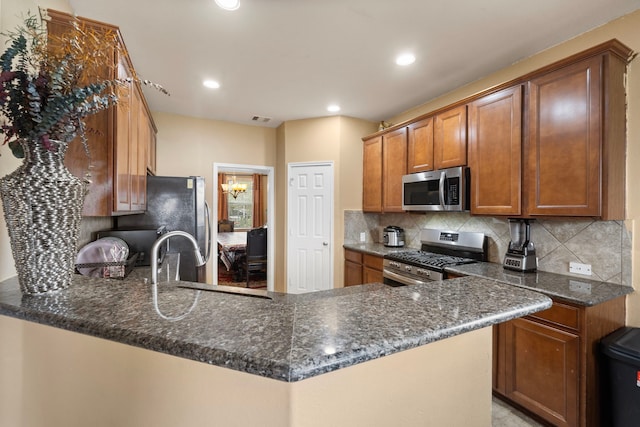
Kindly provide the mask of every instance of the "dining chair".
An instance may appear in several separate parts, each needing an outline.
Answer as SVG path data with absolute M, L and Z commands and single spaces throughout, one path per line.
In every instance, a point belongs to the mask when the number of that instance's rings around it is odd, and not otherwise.
M 246 287 L 249 287 L 250 281 L 250 275 L 253 273 L 266 273 L 267 269 L 267 229 L 262 227 L 249 230 L 247 233 L 247 241 L 245 254 L 241 258 L 239 262 L 240 269 L 246 274 Z

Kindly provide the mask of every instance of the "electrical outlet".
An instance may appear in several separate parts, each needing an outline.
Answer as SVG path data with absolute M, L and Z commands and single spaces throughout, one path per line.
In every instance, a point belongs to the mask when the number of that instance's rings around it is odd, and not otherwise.
M 591 265 L 589 264 L 583 264 L 575 262 L 570 262 L 569 265 L 569 272 L 571 273 L 591 276 L 592 274 Z
M 360 242 L 365 242 L 366 240 L 366 234 L 365 232 L 361 232 L 360 235 Z

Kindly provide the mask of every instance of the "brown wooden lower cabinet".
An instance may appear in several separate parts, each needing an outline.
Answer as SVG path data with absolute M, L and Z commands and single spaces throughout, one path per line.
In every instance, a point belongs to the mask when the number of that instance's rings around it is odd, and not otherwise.
M 555 301 L 550 309 L 494 326 L 493 391 L 497 394 L 556 426 L 600 426 L 600 378 L 599 363 L 600 359 L 599 340 L 625 324 L 625 298 L 621 297 L 592 307 L 586 307 Z
M 345 249 L 344 284 L 345 287 L 367 283 L 383 282 L 382 273 L 382 266 L 383 258 L 379 256 L 363 253 L 356 251 Z
M 363 275 L 362 266 L 362 253 L 350 250 L 345 250 L 344 285 L 345 287 L 355 285 L 362 284 Z

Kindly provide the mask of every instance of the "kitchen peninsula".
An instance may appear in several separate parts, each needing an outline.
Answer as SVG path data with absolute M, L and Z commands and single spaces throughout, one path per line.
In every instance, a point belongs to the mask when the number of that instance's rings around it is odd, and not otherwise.
M 220 287 L 175 281 L 161 283 L 154 289 L 137 269 L 124 280 L 94 279 L 76 276 L 71 288 L 49 295 L 22 297 L 15 278 L 0 283 L 0 378 L 0 424 L 64 426 L 87 425 L 240 425 L 283 426 L 344 425 L 491 425 L 491 325 L 550 308 L 551 300 L 541 294 L 473 276 L 422 286 L 395 288 L 376 283 L 301 295 Z M 171 274 L 164 268 L 164 280 Z

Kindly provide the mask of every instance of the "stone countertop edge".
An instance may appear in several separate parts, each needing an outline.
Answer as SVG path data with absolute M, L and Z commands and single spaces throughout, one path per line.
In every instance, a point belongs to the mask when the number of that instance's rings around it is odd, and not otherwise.
M 405 246 L 401 247 L 388 247 L 381 243 L 362 243 L 346 242 L 343 244 L 343 248 L 346 249 L 364 253 L 377 256 L 383 256 L 387 254 L 392 253 L 414 250 L 418 250 L 417 248 L 413 248 Z
M 371 284 L 298 295 L 258 291 L 259 298 L 182 288 L 196 286 L 211 290 L 234 290 L 227 287 L 175 281 L 158 285 L 154 307 L 153 288 L 139 271 L 124 280 L 88 278 L 76 275 L 70 288 L 46 295 L 22 296 L 15 277 L 0 283 L 0 314 L 197 361 L 287 382 L 294 382 L 530 314 L 551 307 L 551 299 L 539 293 L 472 276 L 424 285 L 396 288 L 380 284 Z
M 612 283 L 592 280 L 585 277 L 578 277 L 540 271 L 532 272 L 523 272 L 507 270 L 500 264 L 484 262 L 448 267 L 444 270 L 450 273 L 467 276 L 483 278 L 514 286 L 539 292 L 558 300 L 586 307 L 597 305 L 634 292 L 633 287 Z

